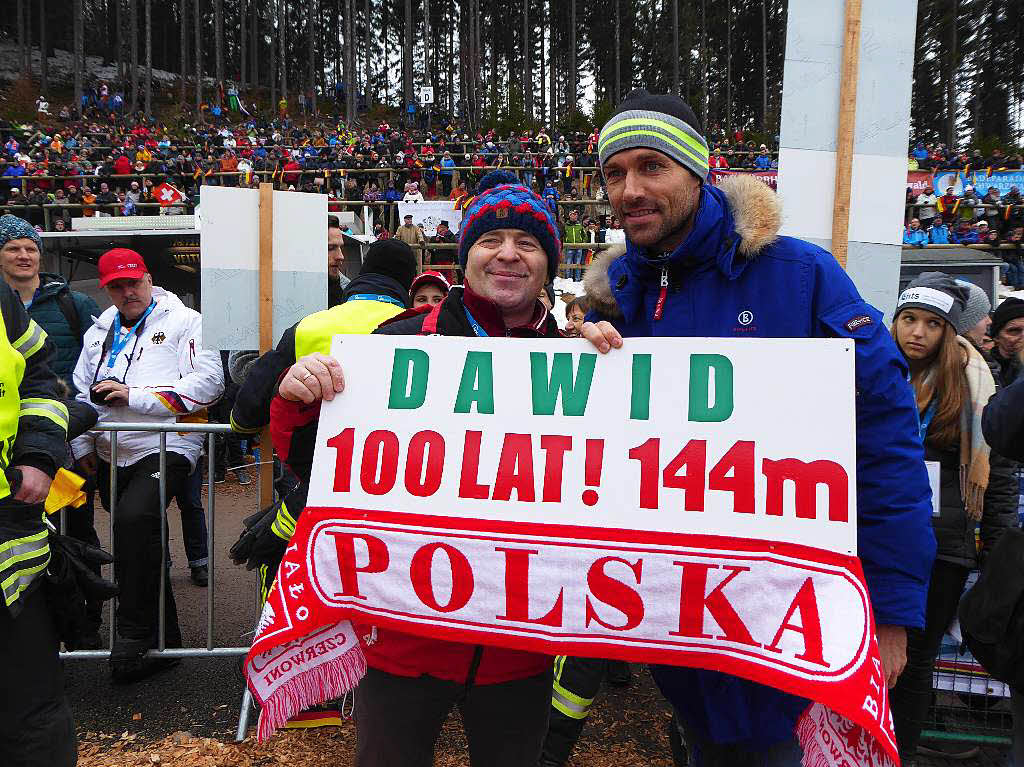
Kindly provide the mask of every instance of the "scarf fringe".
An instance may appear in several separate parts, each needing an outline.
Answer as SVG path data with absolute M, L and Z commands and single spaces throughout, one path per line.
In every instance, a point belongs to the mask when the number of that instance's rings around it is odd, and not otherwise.
M 896 767 L 894 763 L 863 728 L 832 712 L 821 703 L 813 703 L 807 708 L 798 721 L 794 733 L 803 752 L 801 767 L 845 767 L 854 763 L 860 767 Z
M 338 658 L 317 665 L 299 672 L 271 694 L 264 703 L 259 718 L 257 736 L 258 742 L 262 743 L 267 740 L 294 715 L 312 706 L 343 697 L 354 689 L 366 672 L 367 668 L 365 657 L 359 645 L 355 645 Z

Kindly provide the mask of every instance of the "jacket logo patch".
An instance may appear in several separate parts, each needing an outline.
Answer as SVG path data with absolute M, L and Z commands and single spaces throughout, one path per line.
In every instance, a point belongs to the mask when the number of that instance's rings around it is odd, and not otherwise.
M 748 310 L 745 310 L 740 312 L 737 318 L 738 323 L 743 326 L 747 326 L 751 324 L 754 320 L 754 316 L 752 312 Z
M 166 335 L 162 332 L 158 331 L 152 336 L 151 340 L 153 344 L 162 344 L 166 339 Z
M 851 319 L 845 323 L 845 327 L 849 332 L 853 332 L 859 328 L 874 323 L 873 319 L 867 315 L 860 315 Z

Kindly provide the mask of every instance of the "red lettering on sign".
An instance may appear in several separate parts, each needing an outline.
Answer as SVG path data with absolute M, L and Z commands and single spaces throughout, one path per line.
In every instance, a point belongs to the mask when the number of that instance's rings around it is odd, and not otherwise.
M 531 435 L 524 434 L 506 433 L 499 460 L 492 499 L 502 501 L 510 501 L 513 489 L 516 493 L 520 502 L 535 502 L 535 484 Z
M 435 542 L 424 546 L 417 550 L 411 561 L 410 577 L 414 591 L 423 604 L 436 611 L 446 613 L 460 609 L 467 604 L 474 591 L 474 579 L 472 569 L 467 558 L 463 553 L 452 546 L 441 542 Z M 449 565 L 452 585 L 450 598 L 446 604 L 440 604 L 435 597 L 432 574 L 434 556 L 437 551 L 442 551 L 446 554 Z
M 405 485 L 410 494 L 419 497 L 429 497 L 439 489 L 443 473 L 445 449 L 445 443 L 442 435 L 434 431 L 420 431 L 413 436 L 410 442 L 405 473 Z
M 467 431 L 464 443 L 463 456 L 460 480 L 459 497 L 470 499 L 488 499 L 490 487 L 479 483 L 477 479 L 479 468 L 479 457 L 482 431 Z
M 658 509 L 659 495 L 660 449 L 660 440 L 656 438 L 651 438 L 640 445 L 633 448 L 629 451 L 629 459 L 640 461 L 640 473 L 639 506 L 646 509 Z
M 353 597 L 359 599 L 366 599 L 359 591 L 358 573 L 380 573 L 387 569 L 389 562 L 389 554 L 386 544 L 381 539 L 368 535 L 328 530 L 325 532 L 334 538 L 338 561 L 341 589 L 335 596 L 340 597 Z M 364 542 L 368 555 L 366 564 L 360 568 L 356 562 L 355 543 L 357 539 Z
M 542 502 L 558 502 L 562 500 L 561 495 L 562 481 L 565 453 L 572 449 L 572 438 L 568 436 L 552 435 L 541 436 L 541 448 L 546 452 L 542 493 Z
M 829 665 L 823 659 L 823 644 L 819 611 L 813 581 L 809 576 L 804 582 L 791 603 L 771 643 L 765 648 L 777 652 L 782 652 L 778 645 L 785 631 L 793 631 L 802 635 L 804 643 L 804 653 L 794 656 L 801 659 L 827 668 Z M 790 623 L 790 619 L 799 611 L 800 615 L 800 625 Z
M 360 479 L 363 490 L 370 495 L 385 495 L 393 489 L 397 477 L 399 448 L 398 438 L 392 431 L 378 430 L 370 433 L 365 441 L 361 462 Z
M 704 497 L 706 454 L 706 440 L 690 440 L 684 448 L 669 462 L 663 473 L 663 483 L 666 488 L 684 489 L 684 510 L 704 512 Z M 681 475 L 678 473 L 685 468 L 685 474 Z
M 707 592 L 708 572 L 720 566 L 702 563 L 675 561 L 674 565 L 683 569 L 680 602 L 679 631 L 670 633 L 677 636 L 686 636 L 698 638 L 713 638 L 703 632 L 705 610 L 710 614 L 722 629 L 726 640 L 757 646 L 749 631 L 724 593 L 724 588 L 742 572 L 747 572 L 750 568 L 724 565 L 720 568 L 730 572 L 715 588 Z
M 333 487 L 334 492 L 349 492 L 351 483 L 351 469 L 354 440 L 354 429 L 350 427 L 337 435 L 327 440 L 326 444 L 337 451 Z
M 620 557 L 607 556 L 599 559 L 592 564 L 588 571 L 587 579 L 588 589 L 595 599 L 623 613 L 625 620 L 622 625 L 611 624 L 601 619 L 594 608 L 591 598 L 587 596 L 585 604 L 586 613 L 585 624 L 588 628 L 593 620 L 606 629 L 624 631 L 636 628 L 644 618 L 645 610 L 642 598 L 634 588 L 608 575 L 605 571 L 606 565 L 613 562 L 623 564 L 633 572 L 637 585 L 641 584 L 642 558 L 632 563 Z
M 498 547 L 494 550 L 505 553 L 505 581 L 506 603 L 505 615 L 496 616 L 497 620 L 523 622 L 549 626 L 562 626 L 562 619 L 564 589 L 560 588 L 553 606 L 543 617 L 534 619 L 529 617 L 529 568 L 530 556 L 540 552 L 535 549 L 521 549 Z
M 753 514 L 755 510 L 755 474 L 754 441 L 737 441 L 716 464 L 709 474 L 708 489 L 732 492 L 734 496 L 733 503 L 733 512 Z
M 828 488 L 828 520 L 833 521 L 848 522 L 848 477 L 842 466 L 832 461 L 819 460 L 806 463 L 797 459 L 790 458 L 778 460 L 763 459 L 762 471 L 767 480 L 766 514 L 772 516 L 783 516 L 783 491 L 785 482 L 790 479 L 795 485 L 796 518 L 817 519 L 816 493 L 818 484 L 825 484 Z

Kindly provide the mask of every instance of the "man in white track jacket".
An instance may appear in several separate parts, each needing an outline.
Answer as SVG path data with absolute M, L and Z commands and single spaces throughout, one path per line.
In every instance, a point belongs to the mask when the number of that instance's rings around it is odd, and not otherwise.
M 155 286 L 140 254 L 120 247 L 104 254 L 99 261 L 100 283 L 114 302 L 86 332 L 73 380 L 80 400 L 93 404 L 101 422 L 145 422 L 169 424 L 187 420 L 199 420 L 224 391 L 221 361 L 216 351 L 203 351 L 201 314 L 185 306 L 175 295 Z M 158 601 L 161 555 L 161 514 L 159 488 L 159 432 L 119 432 L 116 459 L 119 468 L 114 524 L 115 578 L 122 587 L 116 617 L 116 639 L 110 656 L 113 680 L 123 682 L 138 680 L 167 664 L 144 660 L 145 652 L 158 644 Z M 176 496 L 195 466 L 202 449 L 202 434 L 166 433 L 166 500 Z M 103 506 L 110 510 L 110 433 L 86 433 L 72 443 L 72 451 L 85 473 L 95 472 Z M 166 573 L 166 646 L 180 646 L 181 637 L 169 578 Z

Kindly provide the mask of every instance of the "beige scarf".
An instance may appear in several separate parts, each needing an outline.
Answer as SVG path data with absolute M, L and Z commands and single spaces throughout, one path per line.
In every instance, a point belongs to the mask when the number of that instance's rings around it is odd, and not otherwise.
M 963 337 L 957 336 L 957 340 L 967 357 L 964 372 L 967 386 L 961 416 L 960 461 L 960 487 L 966 513 L 970 519 L 977 521 L 981 519 L 984 503 L 984 497 L 989 481 L 989 461 L 990 449 L 983 436 L 981 423 L 984 407 L 995 392 L 995 384 L 988 366 L 979 352 Z

